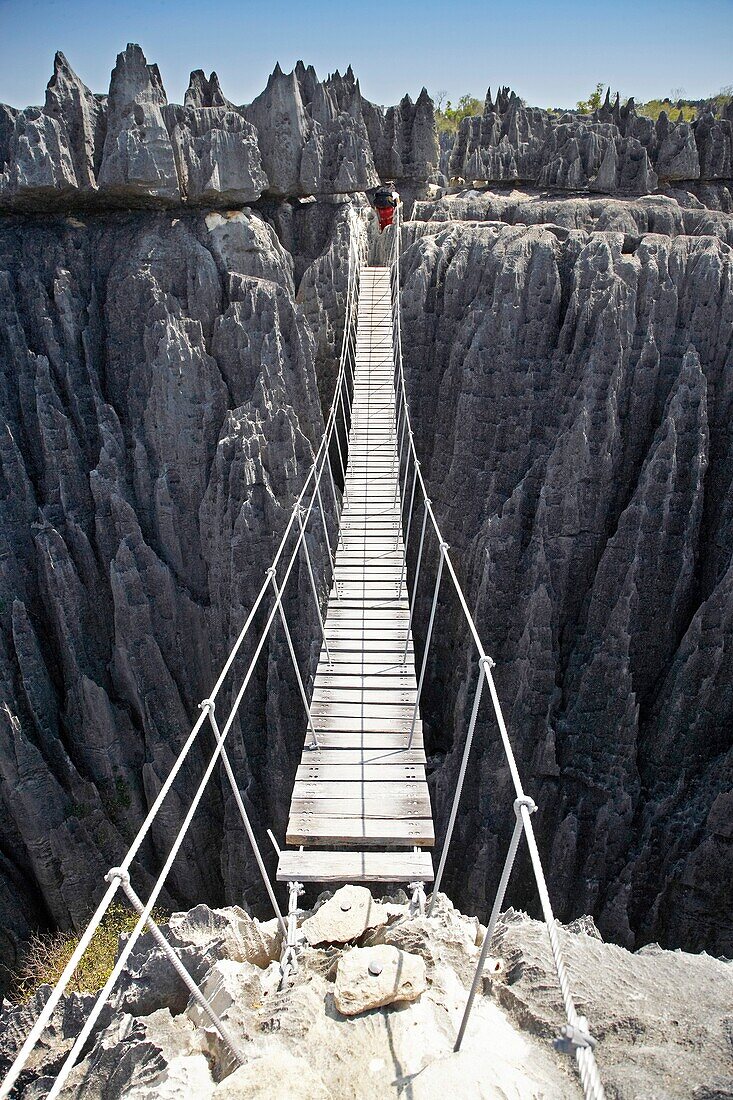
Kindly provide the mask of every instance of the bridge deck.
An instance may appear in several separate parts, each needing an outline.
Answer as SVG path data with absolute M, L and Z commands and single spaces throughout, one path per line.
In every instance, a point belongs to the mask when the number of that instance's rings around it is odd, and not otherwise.
M 310 710 L 320 749 L 304 748 L 293 792 L 286 840 L 292 845 L 404 849 L 390 852 L 290 852 L 282 854 L 277 878 L 306 881 L 406 881 L 417 878 L 432 879 L 430 854 L 411 850 L 434 845 L 434 831 L 426 775 L 421 723 L 418 716 L 411 748 L 406 748 L 417 690 L 406 586 L 400 586 L 404 555 L 397 476 L 397 446 L 394 429 L 393 359 L 389 269 L 364 267 L 361 273 L 356 352 L 355 383 L 341 543 L 336 554 L 334 583 L 325 624 L 331 663 L 322 647 Z

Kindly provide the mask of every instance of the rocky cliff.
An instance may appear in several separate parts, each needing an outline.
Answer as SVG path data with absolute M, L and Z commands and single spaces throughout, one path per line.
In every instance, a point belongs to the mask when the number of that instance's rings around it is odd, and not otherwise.
M 299 916 L 299 970 L 293 983 L 280 992 L 279 939 L 272 922 L 262 925 L 236 907 L 212 911 L 203 905 L 173 916 L 166 931 L 247 1059 L 240 1068 L 149 936 L 141 939 L 121 977 L 113 1017 L 100 1027 L 61 1095 L 69 1100 L 147 1100 L 152 1097 L 206 1100 L 323 1100 L 337 1094 L 357 1100 L 396 1097 L 430 1100 L 447 1095 L 504 1100 L 565 1100 L 582 1094 L 571 1058 L 551 1047 L 564 1016 L 544 926 L 511 909 L 500 920 L 460 1054 L 452 1050 L 485 931 L 476 919 L 462 916 L 442 894 L 430 920 L 411 912 L 404 894 L 375 902 L 363 888 L 344 887 L 333 899 L 325 895 Z M 668 1100 L 724 1100 L 732 1095 L 730 997 L 731 963 L 652 948 L 635 955 L 602 941 L 591 919 L 558 930 L 573 986 L 598 1038 L 597 1059 L 608 1096 L 623 1100 L 654 1096 Z M 16 1092 L 24 1100 L 45 1096 L 88 1011 L 92 997 L 73 993 L 56 1010 L 46 1044 L 37 1051 Z M 0 1073 L 16 1052 L 49 991 L 44 986 L 26 1006 L 0 1008 Z M 367 895 L 366 915 L 356 918 L 358 894 Z M 698 1008 L 691 1022 L 690 1003 Z
M 264 194 L 280 197 L 341 194 L 364 191 L 389 177 L 414 184 L 429 179 L 437 166 L 438 148 L 432 102 L 425 89 L 414 104 L 409 96 L 386 110 L 364 99 L 351 68 L 320 82 L 313 68 L 300 63 L 287 75 L 277 65 L 265 89 L 250 105 L 236 106 L 224 97 L 216 73 L 193 72 L 183 105 L 168 104 L 158 66 L 148 64 L 140 46 L 130 45 L 117 58 L 107 95 L 94 95 L 72 70 L 63 54 L 57 53 L 44 106 L 19 110 L 0 104 L 0 208 L 33 210 L 77 206 L 206 204 L 223 206 L 253 202 Z
M 0 108 L 0 353 L 3 421 L 0 439 L 0 778 L 0 963 L 11 967 L 30 929 L 83 925 L 107 867 L 118 861 L 166 774 L 251 604 L 321 436 L 344 318 L 349 222 L 378 178 L 396 177 L 404 194 L 427 196 L 439 162 L 433 110 L 427 93 L 384 110 L 364 100 L 351 69 L 320 82 L 312 68 L 276 69 L 261 96 L 243 107 L 227 101 L 214 74 L 193 73 L 183 106 L 168 104 L 158 70 L 133 45 L 117 58 L 108 97 L 90 93 L 59 54 L 43 108 Z M 606 935 L 630 947 L 656 938 L 666 944 L 733 954 L 731 879 L 731 493 L 732 217 L 726 165 L 730 119 L 710 116 L 691 130 L 701 172 L 661 196 L 572 196 L 523 188 L 464 193 L 419 202 L 406 234 L 402 277 L 409 385 L 423 469 L 490 653 L 527 786 L 541 806 L 540 834 L 554 901 L 565 920 L 592 911 Z M 281 835 L 304 726 L 283 637 L 274 630 L 230 744 L 235 771 L 258 828 Z M 499 872 L 511 819 L 509 789 L 492 724 L 484 713 L 447 875 L 452 897 L 482 916 Z M 261 890 L 228 793 L 214 787 L 173 872 L 166 904 L 261 904 Z M 442 602 L 424 709 L 438 831 L 444 829 L 475 675 L 455 608 Z M 470 156 L 522 156 L 539 179 L 547 148 L 566 149 L 556 124 L 503 93 L 483 116 Z M 645 150 L 642 174 L 649 188 L 675 141 L 625 107 L 606 105 L 596 118 L 571 125 L 610 127 Z M 141 857 L 140 881 L 159 864 L 210 745 L 205 739 Z M 295 572 L 286 600 L 303 667 L 316 659 L 318 633 L 305 575 Z M 313 531 L 311 553 L 325 597 L 325 544 Z M 516 898 L 529 908 L 536 903 L 526 868 L 519 867 Z M 622 183 L 634 157 L 610 135 Z M 557 186 L 587 186 L 574 173 L 554 175 Z M 418 649 L 427 621 L 423 594 L 416 623 Z
M 317 368 L 332 357 L 345 303 L 349 206 L 310 206 L 290 210 L 291 238 L 303 240 L 298 301 L 295 297 L 293 258 L 261 215 L 248 210 L 226 214 L 105 214 L 79 218 L 11 218 L 0 231 L 2 404 L 5 420 L 2 439 L 2 711 L 0 765 L 3 779 L 2 902 L 6 960 L 31 923 L 67 925 L 81 921 L 110 861 L 119 858 L 174 759 L 180 743 L 249 610 L 323 430 Z M 292 729 L 291 712 L 299 713 L 277 632 L 232 749 L 244 789 L 265 820 L 281 823 L 300 733 Z M 225 796 L 212 795 L 170 889 L 175 897 L 235 897 L 252 882 Z M 296 569 L 287 600 L 306 659 L 314 611 Z M 186 798 L 186 786 L 154 832 L 145 863 L 161 852 Z M 326 551 L 315 526 L 312 552 L 319 571 Z M 190 772 L 190 783 L 201 768 L 198 756 Z M 308 237 L 319 258 L 309 262 Z
M 729 180 L 733 174 L 733 108 L 729 104 L 719 116 L 707 110 L 693 123 L 670 119 L 664 111 L 656 122 L 637 113 L 633 99 L 621 106 L 618 96 L 612 105 L 607 91 L 605 102 L 591 116 L 570 112 L 561 115 L 528 106 L 511 90 L 501 87 L 495 101 L 488 90 L 482 115 L 463 119 L 450 152 L 441 159 L 450 176 L 486 183 L 521 183 L 547 188 L 606 193 L 645 194 L 673 181 Z
M 564 919 L 592 910 L 604 934 L 630 946 L 650 938 L 732 954 L 733 762 L 729 653 L 733 546 L 730 424 L 733 370 L 733 254 L 728 244 L 731 217 L 677 209 L 671 200 L 644 200 L 631 204 L 475 194 L 417 206 L 418 221 L 407 225 L 402 283 L 407 371 L 419 452 L 438 515 L 467 587 L 485 645 L 498 662 L 497 675 L 522 773 L 541 804 L 538 826 L 553 895 Z M 488 710 L 482 715 L 450 865 L 448 888 L 465 907 L 479 906 L 496 877 L 512 825 L 511 786 Z M 446 588 L 439 612 L 444 626 L 430 661 L 431 703 L 425 707 L 435 757 L 432 783 L 440 820 L 446 819 L 477 673 Z M 441 221 L 486 212 L 488 222 Z M 424 581 L 422 622 L 431 586 Z

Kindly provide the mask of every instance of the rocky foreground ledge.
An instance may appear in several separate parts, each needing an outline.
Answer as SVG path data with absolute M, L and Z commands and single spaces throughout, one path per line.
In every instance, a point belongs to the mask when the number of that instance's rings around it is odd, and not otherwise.
M 213 910 L 204 905 L 171 917 L 167 932 L 219 1015 L 244 1048 L 249 1060 L 237 1069 L 218 1034 L 206 1025 L 165 958 L 148 937 L 141 940 L 126 969 L 111 1012 L 62 1095 L 80 1100 L 217 1098 L 326 1100 L 329 1096 L 364 1098 L 403 1096 L 416 1100 L 448 1096 L 558 1100 L 580 1094 L 572 1059 L 554 1051 L 551 1041 L 563 1018 L 545 927 L 513 909 L 502 916 L 463 1048 L 457 1056 L 451 1051 L 485 930 L 475 918 L 464 916 L 441 894 L 431 920 L 412 913 L 405 894 L 376 901 L 364 887 L 349 887 L 323 896 L 300 917 L 299 971 L 291 985 L 280 992 L 280 937 L 276 922 L 260 923 L 237 907 Z M 579 1010 L 586 1014 L 599 1041 L 597 1057 L 609 1098 L 620 1100 L 677 1097 L 711 1100 L 733 1097 L 733 963 L 649 946 L 634 954 L 602 941 L 590 917 L 559 929 Z M 79 1032 L 91 998 L 74 993 L 62 1002 L 17 1094 L 27 1100 L 45 1097 L 53 1075 Z M 28 1006 L 14 1007 L 5 1002 L 0 1013 L 0 1073 L 14 1056 L 49 991 L 44 986 Z

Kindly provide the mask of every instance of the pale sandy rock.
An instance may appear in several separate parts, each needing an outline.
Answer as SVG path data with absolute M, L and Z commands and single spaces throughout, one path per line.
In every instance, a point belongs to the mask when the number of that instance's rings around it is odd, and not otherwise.
M 370 892 L 366 887 L 356 886 L 345 886 L 336 891 L 332 898 L 320 907 L 313 916 L 306 918 L 301 925 L 301 931 L 311 945 L 326 943 L 346 943 L 358 938 L 369 929 L 373 929 L 387 923 L 389 916 L 385 908 L 374 900 Z
M 245 1050 L 247 1064 L 238 1070 L 215 1030 L 196 1006 L 174 1016 L 168 1011 L 120 1013 L 97 1032 L 83 1061 L 74 1071 L 63 1100 L 138 1100 L 231 1097 L 345 1096 L 352 1100 L 388 1100 L 409 1094 L 420 1100 L 454 1095 L 469 1100 L 568 1100 L 583 1095 L 574 1061 L 553 1049 L 552 1041 L 565 1017 L 544 925 L 512 910 L 502 915 L 492 947 L 492 957 L 506 964 L 502 981 L 486 981 L 476 999 L 459 1055 L 452 1050 L 466 1003 L 468 980 L 458 974 L 476 962 L 475 923 L 440 897 L 436 921 L 421 928 L 434 959 L 428 985 L 421 959 L 424 990 L 418 999 L 346 1015 L 338 1007 L 339 980 L 326 980 L 313 960 L 324 952 L 303 945 L 298 974 L 286 990 L 267 989 L 268 974 L 250 965 L 221 959 L 201 981 L 202 990 Z M 705 956 L 663 951 L 652 945 L 635 954 L 599 940 L 593 923 L 584 918 L 558 930 L 574 993 L 598 1039 L 598 1065 L 609 1096 L 622 1100 L 658 1095 L 668 1100 L 727 1097 L 730 1092 L 731 964 Z M 41 1100 L 83 1017 L 78 997 L 61 1003 L 47 1042 L 34 1061 L 21 1100 Z M 3 1008 L 0 1033 L 0 1060 L 12 1056 L 42 1000 L 26 1007 Z M 366 949 L 329 949 L 345 971 L 355 958 L 400 952 L 385 946 Z M 452 942 L 456 963 L 462 950 L 464 966 L 456 966 L 445 952 L 446 938 Z M 402 956 L 402 978 L 416 961 Z M 467 933 L 460 949 L 458 930 Z M 356 984 L 366 981 L 362 968 Z
M 263 998 L 262 971 L 251 963 L 222 959 L 211 967 L 200 985 L 201 991 L 234 1040 L 244 1049 L 251 1035 L 253 1015 L 261 1006 Z M 186 1015 L 199 1029 L 205 1049 L 214 1062 L 219 1073 L 231 1072 L 233 1053 L 197 1002 L 191 999 L 186 1010 Z
M 201 1035 L 190 1021 L 183 1017 L 173 1017 L 168 1010 L 162 1010 L 140 1018 L 123 1015 L 107 1026 L 98 1036 L 91 1054 L 73 1070 L 61 1094 L 64 1100 L 102 1100 L 107 1097 L 123 1098 L 130 1100 L 186 1100 L 190 1097 L 206 1100 L 213 1094 L 214 1086 Z M 27 1092 L 28 1100 L 41 1100 L 52 1080 L 47 1078 L 38 1091 Z
M 296 1057 L 285 1049 L 271 1052 L 266 1058 L 256 1058 L 239 1068 L 216 1087 L 212 1095 L 217 1100 L 293 1100 L 296 1096 L 302 1100 L 327 1100 L 330 1095 L 317 1071 L 319 1059 L 315 1052 L 309 1057 Z
M 340 958 L 337 969 L 334 997 L 336 1008 L 345 1015 L 352 1016 L 381 1006 L 404 1002 L 410 1002 L 418 999 L 427 987 L 425 962 L 421 957 L 387 945 L 380 945 L 369 948 L 354 948 Z
M 228 273 L 272 280 L 280 285 L 292 295 L 294 290 L 292 257 L 281 244 L 273 228 L 258 213 L 248 210 L 241 211 L 211 212 L 204 218 L 209 235 L 209 244 L 214 254 Z
M 268 924 L 262 924 L 237 906 L 212 910 L 203 904 L 185 913 L 172 914 L 167 923 L 172 943 L 176 946 L 191 944 L 201 948 L 213 948 L 218 956 L 224 956 L 237 962 L 248 962 L 264 969 L 280 955 L 281 934 L 276 921 Z

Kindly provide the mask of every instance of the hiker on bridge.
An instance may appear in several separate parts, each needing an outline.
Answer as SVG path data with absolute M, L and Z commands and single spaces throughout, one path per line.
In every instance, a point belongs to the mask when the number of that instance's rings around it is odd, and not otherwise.
M 373 203 L 378 217 L 380 229 L 380 233 L 388 226 L 392 224 L 395 210 L 400 200 L 393 183 L 390 182 L 379 187 L 375 193 Z

